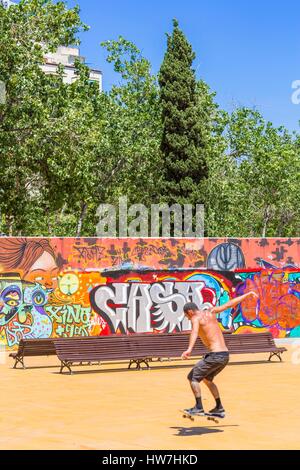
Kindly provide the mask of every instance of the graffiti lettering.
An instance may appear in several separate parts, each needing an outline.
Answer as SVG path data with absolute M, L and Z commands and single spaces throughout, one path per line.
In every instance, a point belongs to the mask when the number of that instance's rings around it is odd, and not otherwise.
M 154 329 L 159 331 L 166 330 L 169 332 L 176 330 L 180 331 L 189 329 L 190 325 L 189 321 L 184 317 L 183 308 L 185 303 L 189 301 L 195 302 L 200 306 L 204 301 L 202 291 L 205 286 L 203 282 L 163 282 L 154 284 L 136 283 L 115 283 L 104 286 L 100 286 L 94 289 L 91 294 L 91 303 L 95 311 L 107 321 L 113 333 L 119 330 L 123 333 L 129 332 L 142 333 L 152 332 Z
M 54 330 L 55 334 L 59 337 L 88 336 L 89 336 L 90 320 L 91 312 L 91 308 L 85 308 L 80 305 L 74 305 L 52 306 L 50 305 L 45 308 L 54 326 Z
M 93 246 L 81 246 L 75 245 L 74 248 L 77 253 L 76 257 L 78 260 L 91 261 L 99 262 L 103 256 L 105 250 L 103 247 L 95 245 Z

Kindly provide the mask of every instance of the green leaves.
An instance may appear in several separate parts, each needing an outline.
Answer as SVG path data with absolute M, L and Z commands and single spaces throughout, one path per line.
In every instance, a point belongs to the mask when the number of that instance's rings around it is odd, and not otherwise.
M 200 90 L 197 86 L 195 73 L 192 67 L 195 56 L 191 46 L 178 26 L 178 22 L 174 20 L 174 27 L 172 36 L 168 36 L 166 53 L 159 73 L 160 95 L 162 115 L 163 132 L 161 146 L 164 164 L 164 195 L 167 202 L 196 203 L 204 202 L 203 195 L 200 191 L 201 181 L 207 177 L 206 155 L 207 141 L 203 128 L 209 125 L 210 116 L 201 115 Z
M 300 188 L 299 171 L 300 160 L 295 137 L 291 135 L 283 128 L 274 128 L 272 124 L 265 121 L 258 111 L 242 108 L 233 112 L 231 116 L 227 116 L 227 122 L 223 134 L 226 140 L 227 146 L 226 154 L 217 162 L 211 162 L 211 170 L 209 182 L 213 184 L 215 190 L 213 195 L 208 186 L 208 194 L 211 194 L 209 210 L 209 233 L 213 236 L 229 236 L 233 237 L 266 236 L 272 237 L 295 236 L 299 233 L 299 211 L 297 203 L 297 194 Z
M 22 0 L 19 4 L 7 10 L 0 8 L 0 79 L 6 84 L 7 96 L 6 104 L 0 109 L 0 176 L 2 191 L 0 195 L 0 208 L 4 215 L 2 230 L 10 234 L 25 233 L 35 235 L 48 234 L 48 224 L 45 220 L 43 232 L 39 231 L 42 224 L 37 224 L 38 231 L 28 232 L 27 218 L 39 213 L 38 208 L 42 208 L 44 220 L 53 211 L 61 208 L 63 202 L 61 182 L 65 176 L 67 168 L 56 166 L 54 177 L 51 165 L 57 154 L 62 155 L 68 144 L 65 138 L 67 132 L 62 132 L 63 123 L 68 126 L 67 112 L 69 108 L 67 88 L 62 81 L 63 69 L 58 70 L 57 76 L 44 75 L 40 67 L 43 62 L 43 55 L 46 50 L 53 50 L 60 44 L 75 43 L 78 32 L 85 28 L 78 15 L 78 8 L 68 10 L 62 2 L 56 3 L 46 0 Z
M 78 45 L 78 33 L 89 28 L 81 22 L 78 8 L 67 9 L 65 3 L 48 0 L 23 0 L 8 11 L 0 6 L 0 80 L 6 84 L 6 104 L 0 104 L 0 231 L 11 235 L 94 236 L 96 231 L 96 211 L 99 203 L 116 203 L 119 197 L 127 194 L 129 203 L 142 203 L 149 207 L 154 203 L 205 203 L 206 235 L 212 237 L 299 236 L 300 138 L 298 134 L 290 134 L 284 127 L 276 128 L 255 110 L 240 107 L 230 114 L 219 109 L 215 101 L 215 95 L 205 82 L 196 80 L 193 64 L 195 54 L 175 19 L 173 33 L 167 37 L 167 49 L 158 77 L 152 74 L 150 62 L 144 57 L 136 45 L 122 37 L 101 44 L 107 50 L 107 59 L 121 79 L 108 93 L 100 93 L 96 84 L 90 83 L 89 69 L 78 60 L 75 65 L 78 79 L 69 85 L 63 83 L 64 69 L 61 65 L 55 75 L 46 75 L 40 68 L 46 51 L 55 51 L 58 45 Z
M 101 44 L 108 52 L 108 61 L 114 65 L 114 70 L 120 74 L 122 80 L 119 86 L 113 86 L 107 97 L 106 118 L 107 116 L 104 132 L 104 149 L 110 161 L 115 162 L 116 168 L 113 172 L 113 184 L 108 196 L 113 202 L 121 195 L 127 195 L 130 202 L 144 203 L 149 204 L 156 197 L 158 181 L 161 173 L 159 148 L 161 132 L 159 93 L 156 77 L 151 74 L 151 66 L 135 45 L 121 37 L 116 41 L 108 41 Z

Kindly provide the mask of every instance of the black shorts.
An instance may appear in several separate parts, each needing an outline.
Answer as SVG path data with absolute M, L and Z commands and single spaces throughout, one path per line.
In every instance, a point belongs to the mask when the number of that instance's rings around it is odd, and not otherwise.
M 205 379 L 212 381 L 227 365 L 229 361 L 229 352 L 220 352 L 216 353 L 210 353 L 205 356 L 201 361 L 197 363 L 188 376 L 188 380 L 192 382 L 200 382 Z

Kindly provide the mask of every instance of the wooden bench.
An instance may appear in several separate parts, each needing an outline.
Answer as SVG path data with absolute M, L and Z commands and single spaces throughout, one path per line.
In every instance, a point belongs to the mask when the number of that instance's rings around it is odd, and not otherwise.
M 55 341 L 55 347 L 57 355 L 61 363 L 61 374 L 66 367 L 72 374 L 71 365 L 87 363 L 86 364 L 117 361 L 129 361 L 128 369 L 131 369 L 134 365 L 139 371 L 143 363 L 149 370 L 150 366 L 149 363 L 158 360 L 176 358 L 180 357 L 183 351 L 188 348 L 189 339 L 189 335 L 185 334 L 158 334 L 154 335 L 144 334 L 135 334 L 133 335 L 119 335 L 102 337 L 75 338 L 68 340 L 63 339 Z M 199 340 L 193 352 L 193 356 L 201 356 L 208 351 Z
M 12 357 L 15 361 L 13 369 L 16 369 L 18 364 L 21 364 L 23 369 L 26 369 L 24 362 L 24 357 L 48 356 L 56 355 L 56 350 L 54 344 L 55 339 L 35 339 L 33 340 L 21 340 L 18 348 L 17 352 L 9 354 L 9 357 Z
M 288 351 L 283 347 L 280 348 L 276 346 L 274 339 L 271 333 L 267 332 L 268 333 L 247 334 L 237 335 L 225 335 L 225 341 L 228 348 L 231 354 L 243 354 L 270 353 L 269 360 L 270 362 L 275 355 L 282 362 L 282 358 L 281 356 L 283 352 Z
M 27 369 L 24 363 L 24 358 L 26 357 L 53 356 L 57 355 L 54 343 L 59 340 L 56 338 L 50 338 L 48 339 L 43 339 L 21 340 L 19 344 L 18 349 L 16 352 L 10 354 L 9 357 L 12 357 L 15 361 L 13 369 L 16 369 L 18 364 L 21 364 L 23 369 Z M 63 338 L 59 341 L 69 341 L 73 339 L 67 338 Z M 78 337 L 79 340 L 83 339 L 83 337 Z
M 160 361 L 163 359 L 173 359 L 180 358 L 182 353 L 188 348 L 189 340 L 189 334 L 183 333 L 177 334 L 154 334 L 123 336 L 95 337 L 66 339 L 57 339 L 54 344 L 58 358 L 61 362 L 60 374 L 66 368 L 72 374 L 72 365 L 85 363 L 90 364 L 94 362 L 98 363 L 109 361 L 129 361 L 128 369 L 135 365 L 137 370 L 141 369 L 143 363 L 148 370 L 150 367 L 150 363 L 156 359 Z M 247 354 L 262 353 L 266 352 L 270 353 L 269 362 L 275 355 L 282 361 L 281 354 L 287 349 L 283 348 L 277 348 L 271 333 L 262 333 L 264 334 L 240 335 L 224 335 L 227 346 L 231 354 Z M 199 357 L 208 353 L 207 349 L 200 340 L 198 340 L 192 353 L 192 357 Z

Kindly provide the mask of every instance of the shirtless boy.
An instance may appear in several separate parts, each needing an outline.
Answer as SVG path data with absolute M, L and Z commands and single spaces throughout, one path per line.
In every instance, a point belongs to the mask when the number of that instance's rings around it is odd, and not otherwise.
M 185 315 L 192 323 L 192 330 L 188 350 L 182 354 L 182 359 L 188 360 L 199 336 L 203 343 L 210 352 L 193 368 L 188 377 L 193 393 L 196 399 L 196 404 L 194 408 L 186 410 L 189 414 L 201 416 L 205 414 L 202 403 L 201 395 L 200 382 L 204 382 L 215 399 L 216 403 L 216 407 L 209 412 L 213 416 L 221 418 L 225 418 L 225 411 L 222 405 L 219 392 L 217 387 L 214 383 L 214 379 L 227 365 L 229 361 L 229 352 L 226 346 L 223 334 L 218 323 L 216 316 L 229 308 L 234 308 L 248 297 L 251 296 L 259 297 L 253 291 L 228 302 L 220 307 L 213 307 L 209 304 L 203 304 L 199 309 L 195 303 L 189 303 L 185 305 L 184 310 Z

